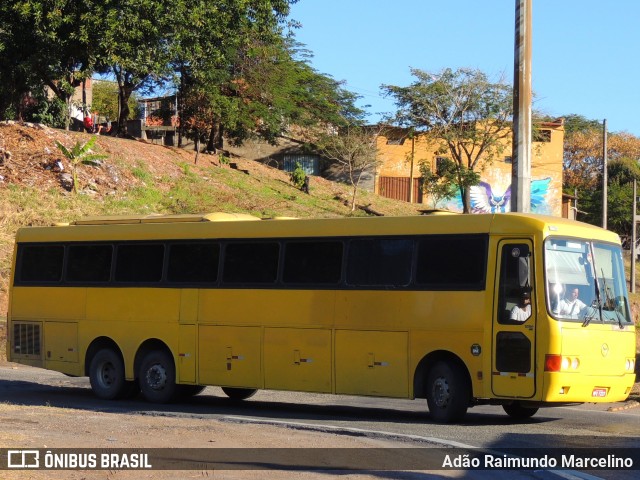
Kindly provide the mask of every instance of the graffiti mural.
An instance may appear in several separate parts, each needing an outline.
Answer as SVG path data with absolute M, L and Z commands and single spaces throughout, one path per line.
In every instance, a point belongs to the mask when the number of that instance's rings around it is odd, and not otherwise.
M 511 211 L 511 185 L 504 186 L 498 183 L 494 185 L 482 180 L 478 185 L 472 186 L 470 190 L 471 210 L 472 213 L 503 213 Z M 554 215 L 556 207 L 552 200 L 556 196 L 550 187 L 551 181 L 551 177 L 539 179 L 531 181 L 531 212 L 541 214 L 550 215 Z M 463 211 L 462 197 L 458 194 L 457 198 L 451 199 L 440 207 L 455 211 Z

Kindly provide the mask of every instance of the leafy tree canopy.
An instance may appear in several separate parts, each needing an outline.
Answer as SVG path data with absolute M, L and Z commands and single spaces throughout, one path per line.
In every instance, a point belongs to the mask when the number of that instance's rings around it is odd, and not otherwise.
M 466 170 L 473 172 L 488 164 L 503 152 L 505 147 L 504 139 L 511 135 L 511 121 L 513 113 L 513 100 L 512 87 L 503 82 L 491 82 L 482 71 L 464 68 L 456 70 L 445 69 L 438 73 L 430 73 L 415 68 L 410 71 L 417 81 L 406 87 L 382 85 L 383 91 L 394 98 L 398 109 L 394 122 L 401 125 L 425 131 L 425 134 L 442 145 L 443 153 L 448 152 L 457 167 L 457 184 L 463 199 L 463 209 L 466 214 L 470 211 L 469 185 L 464 179 Z

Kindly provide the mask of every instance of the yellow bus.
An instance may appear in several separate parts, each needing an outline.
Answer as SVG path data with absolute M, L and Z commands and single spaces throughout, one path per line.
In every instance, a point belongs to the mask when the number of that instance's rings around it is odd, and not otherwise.
M 17 232 L 10 287 L 7 352 L 10 361 L 89 378 L 93 391 L 101 399 L 115 399 L 141 392 L 148 401 L 163 403 L 200 392 L 204 386 L 219 386 L 232 399 L 246 399 L 258 389 L 267 389 L 400 398 L 426 398 L 431 417 L 438 422 L 459 421 L 474 404 L 499 404 L 513 418 L 527 418 L 541 407 L 584 402 L 614 402 L 626 400 L 635 379 L 635 327 L 631 317 L 619 237 L 610 231 L 560 218 L 513 213 L 490 215 L 452 215 L 334 219 L 260 219 L 240 214 L 144 216 L 87 218 L 67 225 L 22 228 Z

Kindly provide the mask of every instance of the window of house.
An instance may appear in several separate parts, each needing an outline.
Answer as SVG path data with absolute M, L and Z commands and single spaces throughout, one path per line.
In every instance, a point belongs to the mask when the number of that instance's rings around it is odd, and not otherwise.
M 533 133 L 533 141 L 536 142 L 542 142 L 547 143 L 551 142 L 551 130 L 545 129 L 542 129 L 538 130 L 534 130 Z
M 447 166 L 450 164 L 451 160 L 447 157 L 443 157 L 439 156 L 441 157 L 436 157 L 436 175 L 441 176 L 445 174 Z

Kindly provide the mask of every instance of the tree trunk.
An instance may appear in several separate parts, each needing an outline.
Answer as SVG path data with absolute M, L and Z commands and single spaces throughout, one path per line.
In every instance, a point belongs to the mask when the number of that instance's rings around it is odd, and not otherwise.
M 470 202 L 470 188 L 468 187 L 463 189 L 462 190 L 463 213 L 467 214 L 471 213 Z
M 207 148 L 208 151 L 217 152 L 218 150 L 222 150 L 224 146 L 223 142 L 223 130 L 224 128 L 220 121 L 215 121 L 211 129 L 208 143 Z
M 194 139 L 195 147 L 195 153 L 194 164 L 197 164 L 200 152 L 200 132 L 196 130 L 195 141 Z
M 357 192 L 358 187 L 354 185 L 353 188 L 352 198 L 351 207 L 351 212 L 354 212 L 356 208 L 356 204 Z
M 125 84 L 119 86 L 119 111 L 118 126 L 117 135 L 121 137 L 127 136 L 127 120 L 129 116 L 130 110 L 128 104 L 129 99 L 133 90 L 132 86 Z

